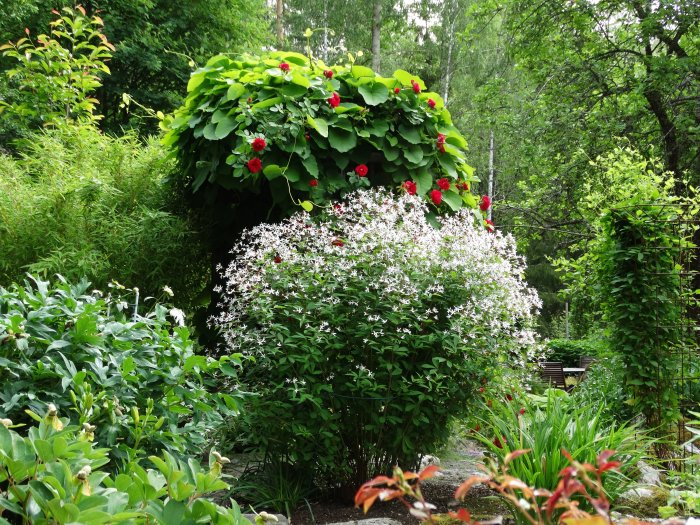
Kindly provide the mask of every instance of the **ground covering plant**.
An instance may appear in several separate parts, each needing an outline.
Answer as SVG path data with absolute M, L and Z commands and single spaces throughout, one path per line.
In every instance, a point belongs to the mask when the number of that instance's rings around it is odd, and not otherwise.
M 0 523 L 42 524 L 46 523 L 98 525 L 103 523 L 118 524 L 156 523 L 165 525 L 178 524 L 210 523 L 224 525 L 251 525 L 243 516 L 234 500 L 227 509 L 209 499 L 213 492 L 228 488 L 222 478 L 222 467 L 230 461 L 213 450 L 210 454 L 208 468 L 202 468 L 197 460 L 180 461 L 166 452 L 148 459 L 153 468 L 145 468 L 136 460 L 114 475 L 103 470 L 109 463 L 108 449 L 95 447 L 90 429 L 71 425 L 67 418 L 61 418 L 55 406 L 50 405 L 45 416 L 36 416 L 38 423 L 20 434 L 10 420 L 0 420 Z
M 20 282 L 27 271 L 47 278 L 58 272 L 73 282 L 86 276 L 96 288 L 104 289 L 112 279 L 139 287 L 143 296 L 161 296 L 163 286 L 167 285 L 175 292 L 178 303 L 189 310 L 204 287 L 207 279 L 207 263 L 202 245 L 188 218 L 175 212 L 180 206 L 163 180 L 174 166 L 156 140 L 142 142 L 132 135 L 115 138 L 102 134 L 95 127 L 78 125 L 36 133 L 21 143 L 22 154 L 20 158 L 0 154 L 0 193 L 8 197 L 0 200 L 0 240 L 4 248 L 0 253 L 0 283 Z
M 234 353 L 216 360 L 197 354 L 182 312 L 163 303 L 146 302 L 137 291 L 115 284 L 107 295 L 90 289 L 87 281 L 71 284 L 61 279 L 53 284 L 34 278 L 22 285 L 0 290 L 0 415 L 17 423 L 30 421 L 24 410 L 28 408 L 35 414 L 44 414 L 48 402 L 62 412 L 74 414 L 78 424 L 89 430 L 100 446 L 109 447 L 113 465 L 124 465 L 149 453 L 166 450 L 178 455 L 199 453 L 208 446 L 208 438 L 225 417 L 233 415 L 238 407 L 236 391 L 216 393 L 216 386 L 221 377 L 236 375 L 231 362 L 238 359 Z
M 482 417 L 473 422 L 471 435 L 487 448 L 488 453 L 495 457 L 501 467 L 510 453 L 526 448 L 532 452 L 509 465 L 509 473 L 529 486 L 534 486 L 552 491 L 556 489 L 560 473 L 567 465 L 567 457 L 561 453 L 565 449 L 577 462 L 592 463 L 599 454 L 608 449 L 615 449 L 621 463 L 619 471 L 608 476 L 601 487 L 613 502 L 631 483 L 636 464 L 647 455 L 650 441 L 644 436 L 638 426 L 612 421 L 602 415 L 603 406 L 582 405 L 562 390 L 548 389 L 544 396 L 528 395 L 518 392 L 499 399 L 491 399 L 489 391 L 484 392 L 485 404 Z
M 439 228 L 430 223 L 428 206 L 421 198 L 407 193 L 397 198 L 387 191 L 369 190 L 352 194 L 347 201 L 333 204 L 315 217 L 302 212 L 281 223 L 261 225 L 246 232 L 232 250 L 236 257 L 225 271 L 224 312 L 213 321 L 223 329 L 226 345 L 220 352 L 239 352 L 248 357 L 241 380 L 242 388 L 257 395 L 249 399 L 242 416 L 247 425 L 241 433 L 259 451 L 312 473 L 319 482 L 361 483 L 369 475 L 384 471 L 397 462 L 414 465 L 420 454 L 430 452 L 447 439 L 450 419 L 468 412 L 483 382 L 489 382 L 511 367 L 525 372 L 526 364 L 540 354 L 530 326 L 539 301 L 523 280 L 523 260 L 516 255 L 513 238 L 490 233 L 475 222 L 468 209 L 439 220 Z

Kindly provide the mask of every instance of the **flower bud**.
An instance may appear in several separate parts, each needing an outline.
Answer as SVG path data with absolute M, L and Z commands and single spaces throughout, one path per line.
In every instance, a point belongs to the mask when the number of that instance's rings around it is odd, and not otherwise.
M 57 416 L 57 408 L 53 403 L 49 403 L 47 409 L 47 416 L 49 417 L 53 417 Z
M 0 424 L 7 428 L 13 425 L 13 421 L 7 418 L 3 418 L 1 419 L 0 420 Z

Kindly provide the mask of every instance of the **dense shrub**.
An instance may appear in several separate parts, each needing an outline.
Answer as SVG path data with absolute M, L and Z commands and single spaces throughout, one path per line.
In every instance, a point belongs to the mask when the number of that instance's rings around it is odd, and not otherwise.
M 222 508 L 210 499 L 213 492 L 229 487 L 221 478 L 222 467 L 228 460 L 215 452 L 210 452 L 208 468 L 202 468 L 197 460 L 191 459 L 185 463 L 177 460 L 165 452 L 160 456 L 151 456 L 150 461 L 156 468 L 147 470 L 135 462 L 126 469 L 112 477 L 101 469 L 108 463 L 107 449 L 93 446 L 89 432 L 70 425 L 68 419 L 61 419 L 53 407 L 45 417 L 36 416 L 40 423 L 28 429 L 26 436 L 20 435 L 6 419 L 0 425 L 0 483 L 4 488 L 0 504 L 2 523 L 45 524 L 79 524 L 92 525 L 104 523 L 117 524 L 150 523 L 168 525 L 179 523 L 210 523 L 222 525 L 251 525 L 242 515 L 235 501 L 231 501 L 231 508 Z
M 475 208 L 477 203 L 469 190 L 469 183 L 476 180 L 465 156 L 466 141 L 455 127 L 439 94 L 427 92 L 421 78 L 400 69 L 389 78 L 379 77 L 369 68 L 353 64 L 330 66 L 296 53 L 275 52 L 264 56 L 216 56 L 191 75 L 186 102 L 165 125 L 169 131 L 164 141 L 175 148 L 182 165 L 182 176 L 190 190 L 214 193 L 231 188 L 242 200 L 253 199 L 266 204 L 269 200 L 287 213 L 302 198 L 306 209 L 363 186 L 398 186 L 408 180 L 411 191 L 430 199 L 440 208 L 456 210 L 464 206 Z
M 218 370 L 235 376 L 228 362 L 234 355 L 217 361 L 194 353 L 195 346 L 186 327 L 179 325 L 180 312 L 157 302 L 148 314 L 136 291 L 115 286 L 107 297 L 96 291 L 89 292 L 87 280 L 73 286 L 63 281 L 53 285 L 37 279 L 30 283 L 10 289 L 0 288 L 0 414 L 17 422 L 26 421 L 25 408 L 44 414 L 47 403 L 53 403 L 63 413 L 76 412 L 79 424 L 94 425 L 94 435 L 100 445 L 110 447 L 113 458 L 126 462 L 145 452 L 164 448 L 176 453 L 201 451 L 207 444 L 207 437 L 226 415 L 232 414 L 237 405 L 235 395 L 210 393 L 216 382 L 213 374 Z
M 103 288 L 112 279 L 138 286 L 144 295 L 159 295 L 163 285 L 170 285 L 182 306 L 190 305 L 204 286 L 207 268 L 200 244 L 186 219 L 171 212 L 179 206 L 163 183 L 163 179 L 173 166 L 155 140 L 142 144 L 134 137 L 111 138 L 90 127 L 73 126 L 37 134 L 22 144 L 23 156 L 19 159 L 0 155 L 0 192 L 4 197 L 0 201 L 0 285 L 20 281 L 27 270 L 47 277 L 58 272 L 73 281 L 86 277 L 98 288 Z
M 597 339 L 552 339 L 547 342 L 547 347 L 549 351 L 548 360 L 562 362 L 563 366 L 576 367 L 579 365 L 580 358 L 585 356 L 594 357 L 604 354 L 607 350 L 607 343 L 601 338 Z
M 526 361 L 538 351 L 529 326 L 539 299 L 523 282 L 523 261 L 515 253 L 513 239 L 481 229 L 467 210 L 439 221 L 439 228 L 430 224 L 427 206 L 417 197 L 406 195 L 396 199 L 383 190 L 354 193 L 347 202 L 332 205 L 315 219 L 303 212 L 280 224 L 260 226 L 246 232 L 233 251 L 238 256 L 226 270 L 225 311 L 216 321 L 225 331 L 228 352 L 241 352 L 250 358 L 242 378 L 243 387 L 257 394 L 244 411 L 249 442 L 268 454 L 355 486 L 369 476 L 397 464 L 414 465 L 419 454 L 432 451 L 447 439 L 449 418 L 467 413 L 480 385 L 511 367 L 524 371 Z
M 581 406 L 592 406 L 595 411 L 599 412 L 602 418 L 622 422 L 631 420 L 634 416 L 633 408 L 628 402 L 629 396 L 625 388 L 624 379 L 625 372 L 622 358 L 616 354 L 600 358 L 587 369 L 583 380 L 576 387 L 571 394 L 575 403 Z

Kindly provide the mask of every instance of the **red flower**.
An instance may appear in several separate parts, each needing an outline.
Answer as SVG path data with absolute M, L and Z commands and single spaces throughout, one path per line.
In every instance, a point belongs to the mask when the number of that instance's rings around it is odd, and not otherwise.
M 477 432 L 481 431 L 480 430 L 480 425 L 478 424 L 474 427 L 474 431 Z
M 394 89 L 394 93 L 397 94 L 401 93 L 400 92 L 400 88 L 399 87 L 395 87 Z
M 432 200 L 435 205 L 440 205 L 442 201 L 442 194 L 440 190 L 435 189 L 430 192 L 430 196 Z
M 488 407 L 492 407 L 492 403 L 493 404 L 491 399 L 487 400 L 487 405 Z
M 489 197 L 487 195 L 483 195 L 481 201 L 479 205 L 481 211 L 486 211 L 491 206 L 491 202 Z
M 487 225 L 488 226 L 486 226 L 489 231 L 493 233 L 495 230 L 495 226 L 493 222 L 489 219 L 486 219 L 485 221 Z
M 504 435 L 502 438 L 503 439 L 503 443 L 502 443 L 500 438 L 499 440 L 499 437 L 496 437 L 493 442 L 496 447 L 500 449 L 504 448 L 503 447 L 503 444 L 504 443 L 508 443 Z
M 434 109 L 436 106 L 436 102 L 432 99 L 428 99 L 427 104 L 431 109 Z
M 412 79 L 411 82 L 414 93 L 419 94 L 421 91 L 420 85 Z
M 262 168 L 262 163 L 260 159 L 256 157 L 251 159 L 247 162 L 247 166 L 250 172 L 253 173 L 258 173 Z
M 445 145 L 444 147 L 446 137 L 443 133 L 438 133 L 437 142 L 437 147 L 440 152 L 444 153 L 445 151 Z
M 466 182 L 462 182 L 464 183 L 457 183 L 456 186 L 459 189 L 465 191 L 469 191 L 469 184 Z
M 311 135 L 309 133 L 305 133 L 305 139 L 306 141 L 310 141 L 311 139 Z
M 284 72 L 288 72 L 290 70 L 290 66 L 288 63 L 284 62 L 283 62 L 279 64 L 278 68 Z
M 337 203 L 334 203 L 333 206 L 334 211 L 338 214 L 342 214 L 344 213 L 343 209 L 341 205 Z
M 479 390 L 480 394 L 481 393 L 485 392 L 485 388 L 484 387 L 480 387 Z
M 406 190 L 409 195 L 415 195 L 417 191 L 417 187 L 415 182 L 411 181 L 405 181 L 403 185 L 404 189 Z
M 519 410 L 520 415 L 524 415 L 526 411 L 526 410 L 524 407 L 520 409 L 520 412 Z
M 507 401 L 512 401 L 513 399 L 512 395 L 508 394 L 506 394 L 506 397 Z
M 446 191 L 450 189 L 450 183 L 448 179 L 446 178 L 442 178 L 437 181 L 438 188 L 439 187 L 444 191 Z
M 282 262 L 282 258 L 278 255 L 276 255 L 273 260 L 274 260 L 274 263 L 278 264 Z
M 368 167 L 363 164 L 359 164 L 361 165 L 356 166 L 354 170 L 356 174 L 360 177 L 364 177 L 367 175 L 368 171 Z
M 255 138 L 252 142 L 252 149 L 257 152 L 264 150 L 267 144 L 264 138 Z
M 342 247 L 344 246 L 344 242 L 340 239 L 335 239 L 331 242 L 333 246 Z
M 323 74 L 327 79 L 331 79 L 333 76 L 333 71 L 331 70 L 324 70 Z
M 309 181 L 309 185 L 312 187 L 316 187 L 318 185 L 318 181 L 317 179 L 313 179 Z
M 340 97 L 337 92 L 334 92 L 333 94 L 328 100 L 329 105 L 334 108 L 338 106 L 340 103 Z

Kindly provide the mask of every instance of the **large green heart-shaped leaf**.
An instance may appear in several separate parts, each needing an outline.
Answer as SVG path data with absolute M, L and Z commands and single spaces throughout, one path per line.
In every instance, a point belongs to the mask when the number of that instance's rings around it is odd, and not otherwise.
M 357 137 L 354 131 L 349 131 L 339 128 L 334 127 L 329 130 L 328 138 L 330 143 L 333 148 L 342 153 L 352 150 L 357 145 Z
M 373 82 L 359 86 L 358 91 L 361 94 L 367 105 L 374 106 L 378 105 L 386 101 L 389 96 L 389 92 L 386 86 L 380 83 Z

